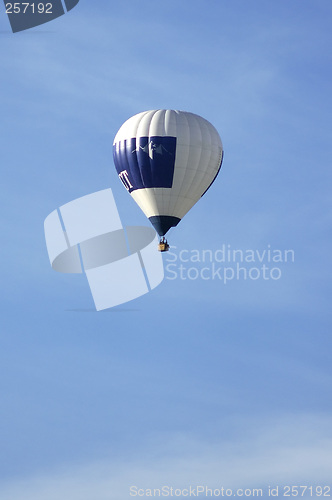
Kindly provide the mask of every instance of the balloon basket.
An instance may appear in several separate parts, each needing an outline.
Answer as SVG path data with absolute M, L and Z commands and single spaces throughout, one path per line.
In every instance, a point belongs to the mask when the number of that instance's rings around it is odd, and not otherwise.
M 161 239 L 163 240 L 160 240 L 158 247 L 158 249 L 160 252 L 164 252 L 168 251 L 170 247 L 166 240 L 165 239 Z

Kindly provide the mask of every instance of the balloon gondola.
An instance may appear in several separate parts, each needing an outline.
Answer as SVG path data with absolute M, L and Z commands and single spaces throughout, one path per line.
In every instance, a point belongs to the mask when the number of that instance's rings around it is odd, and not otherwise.
M 161 238 L 158 247 L 159 251 L 166 251 L 170 248 L 164 237 L 171 227 L 175 227 L 198 200 L 202 197 L 212 184 L 219 172 L 223 158 L 223 147 L 219 134 L 210 122 L 195 114 L 176 110 L 153 110 L 140 113 L 127 120 L 121 127 L 115 137 L 113 145 L 113 154 L 115 166 L 119 177 L 124 186 L 148 218 Z
M 159 242 L 158 249 L 161 252 L 165 252 L 169 250 L 170 248 L 170 247 L 165 237 L 162 237 Z

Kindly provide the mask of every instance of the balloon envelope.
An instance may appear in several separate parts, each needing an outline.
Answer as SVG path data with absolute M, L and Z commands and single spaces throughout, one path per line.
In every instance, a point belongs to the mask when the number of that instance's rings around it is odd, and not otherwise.
M 184 216 L 209 188 L 216 177 L 221 167 L 223 156 L 223 149 L 221 140 L 217 131 L 207 120 L 193 113 L 171 110 L 152 110 L 137 114 L 125 122 L 119 130 L 114 140 L 113 149 L 114 162 L 120 179 L 128 191 L 151 222 L 160 236 L 165 235 L 170 228 L 177 225 Z

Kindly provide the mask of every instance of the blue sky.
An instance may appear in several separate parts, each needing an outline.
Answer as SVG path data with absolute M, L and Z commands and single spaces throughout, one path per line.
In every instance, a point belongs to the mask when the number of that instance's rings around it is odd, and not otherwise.
M 75 500 L 128 499 L 130 485 L 183 487 L 202 483 L 212 487 L 265 487 L 270 484 L 329 484 L 332 456 L 330 265 L 331 239 L 330 167 L 331 155 L 331 4 L 328 0 L 271 2 L 252 0 L 111 2 L 82 0 L 74 10 L 51 23 L 29 31 L 12 34 L 3 8 L 0 15 L 1 67 L 1 172 L 2 277 L 0 373 L 1 409 L 0 497 L 6 500 L 32 500 L 68 498 Z M 182 109 L 202 115 L 219 130 L 226 151 L 223 168 L 212 188 L 168 237 L 177 255 L 181 249 L 218 250 L 225 244 L 238 249 L 294 249 L 295 261 L 280 264 L 280 280 L 233 280 L 225 285 L 219 280 L 166 280 L 150 294 L 116 308 L 96 314 L 85 277 L 58 274 L 51 270 L 45 246 L 42 222 L 56 207 L 82 196 L 111 186 L 124 225 L 149 224 L 119 182 L 112 160 L 112 141 L 121 124 L 136 112 L 159 108 Z

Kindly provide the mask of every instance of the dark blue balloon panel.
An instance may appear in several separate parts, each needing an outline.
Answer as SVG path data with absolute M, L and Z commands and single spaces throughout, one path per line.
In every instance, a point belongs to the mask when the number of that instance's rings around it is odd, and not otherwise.
M 176 137 L 169 137 L 153 136 L 151 137 L 142 137 L 129 139 L 120 141 L 114 145 L 113 154 L 115 165 L 120 179 L 129 192 L 139 189 L 148 188 L 171 188 L 173 183 L 175 161 L 176 145 Z
M 65 4 L 68 12 L 69 11 L 72 9 L 78 4 L 79 0 L 65 0 Z

